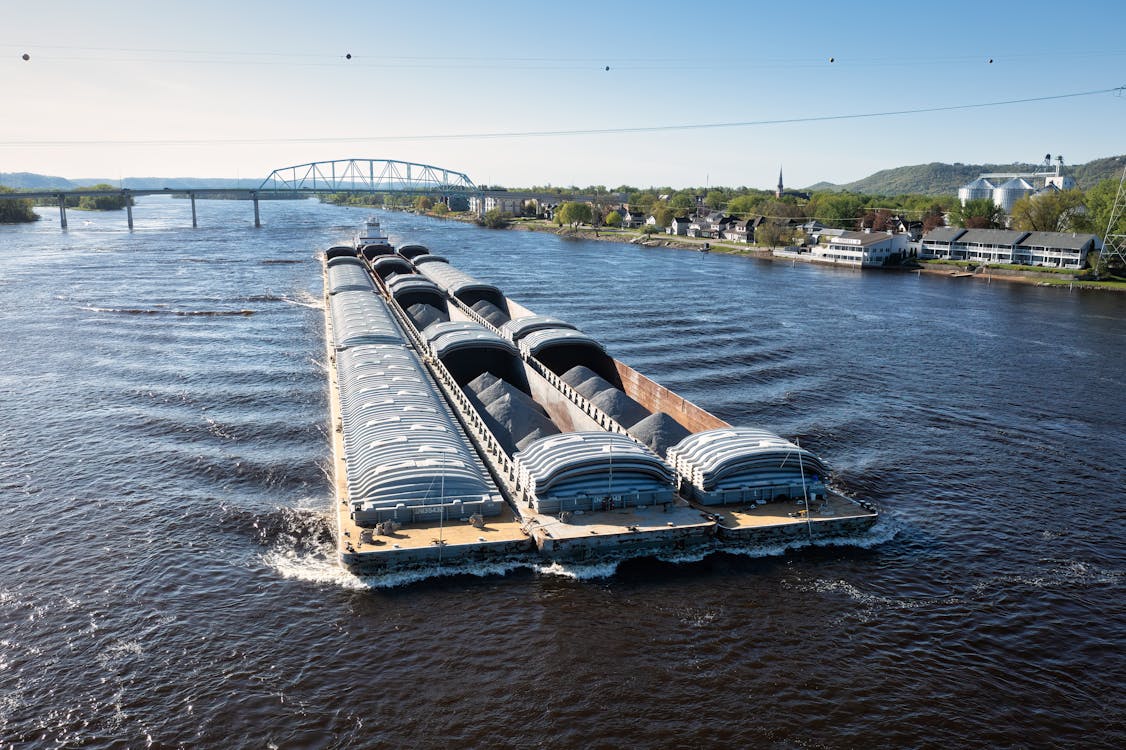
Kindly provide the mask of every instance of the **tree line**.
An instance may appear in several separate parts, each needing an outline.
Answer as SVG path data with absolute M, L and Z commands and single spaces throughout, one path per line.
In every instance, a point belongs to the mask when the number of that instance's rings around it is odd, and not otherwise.
M 598 211 L 599 198 L 624 195 L 630 208 L 652 216 L 658 228 L 668 227 L 674 218 L 687 216 L 700 210 L 720 212 L 741 219 L 765 217 L 761 230 L 773 240 L 785 239 L 781 228 L 799 222 L 816 221 L 824 226 L 842 229 L 888 229 L 893 218 L 920 222 L 924 232 L 949 224 L 969 228 L 1010 228 L 1014 230 L 1089 233 L 1102 236 L 1107 230 L 1120 179 L 1108 177 L 1087 190 L 1075 189 L 1028 196 L 1017 201 L 1009 216 L 989 198 L 969 201 L 963 206 L 955 195 L 939 196 L 919 194 L 875 195 L 845 192 L 819 191 L 810 194 L 786 193 L 779 197 L 773 192 L 744 187 L 736 188 L 715 187 L 674 189 L 670 187 L 639 189 L 625 184 L 611 190 L 601 185 L 567 188 L 535 186 L 529 192 L 590 195 L 595 197 L 592 219 L 575 218 L 577 209 L 564 204 L 562 224 L 598 222 L 610 223 L 610 213 Z M 1126 217 L 1121 217 L 1116 232 L 1126 234 Z

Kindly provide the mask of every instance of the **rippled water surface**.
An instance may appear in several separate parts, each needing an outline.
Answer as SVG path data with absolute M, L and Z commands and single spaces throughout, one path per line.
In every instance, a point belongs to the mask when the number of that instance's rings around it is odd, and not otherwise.
M 1126 297 L 901 275 L 856 272 L 498 231 L 400 214 L 382 216 L 393 241 L 417 240 L 536 311 L 573 321 L 631 365 L 733 423 L 768 427 L 822 454 L 848 492 L 876 499 L 885 516 L 873 533 L 852 545 L 571 568 L 496 568 L 437 578 L 363 581 L 333 566 L 318 251 L 351 236 L 367 212 L 304 202 L 266 203 L 258 231 L 245 202 L 204 201 L 194 231 L 187 202 L 160 197 L 139 200 L 133 234 L 121 214 L 70 213 L 70 232 L 61 233 L 53 210 L 37 225 L 0 229 L 0 747 L 163 747 L 1121 747 L 1126 745 L 1126 599 L 1123 595 L 1126 524 Z

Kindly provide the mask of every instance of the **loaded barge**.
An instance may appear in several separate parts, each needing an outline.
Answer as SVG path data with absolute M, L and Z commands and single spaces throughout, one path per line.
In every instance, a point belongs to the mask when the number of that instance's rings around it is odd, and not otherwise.
M 324 257 L 326 337 L 340 561 L 355 572 L 374 573 L 397 568 L 502 559 L 589 560 L 767 543 L 785 543 L 850 536 L 868 529 L 879 517 L 874 505 L 834 493 L 826 484 L 826 466 L 810 452 L 766 430 L 732 426 L 611 357 L 598 342 L 565 321 L 531 312 L 490 284 L 472 278 L 420 244 L 392 245 L 371 219 L 352 244 L 329 248 Z

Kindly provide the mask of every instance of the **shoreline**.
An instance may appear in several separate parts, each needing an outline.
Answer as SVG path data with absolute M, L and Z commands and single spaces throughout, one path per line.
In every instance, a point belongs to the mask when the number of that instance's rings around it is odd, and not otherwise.
M 1126 293 L 1126 283 L 1083 280 L 1076 275 L 1025 271 L 1009 271 L 985 267 L 984 273 L 970 272 L 965 268 L 941 263 L 864 269 L 856 267 L 774 255 L 775 247 L 763 248 L 751 245 L 743 247 L 727 242 L 661 234 L 647 235 L 641 232 L 611 228 L 580 228 L 558 227 L 543 220 L 513 219 L 505 229 L 509 230 L 548 233 L 567 238 L 636 245 L 642 247 L 702 251 L 703 245 L 708 244 L 707 252 L 718 253 L 773 262 L 800 262 L 827 267 L 844 268 L 851 271 L 872 271 L 906 273 L 921 273 L 961 280 L 966 279 L 989 284 L 993 281 L 1026 285 L 1118 293 Z M 441 216 L 427 213 L 435 218 L 475 223 L 475 218 L 464 214 Z

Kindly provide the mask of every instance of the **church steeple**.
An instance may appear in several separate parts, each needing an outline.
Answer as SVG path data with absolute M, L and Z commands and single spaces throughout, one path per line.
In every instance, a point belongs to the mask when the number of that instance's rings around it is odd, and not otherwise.
M 779 174 L 778 183 L 776 191 L 776 198 L 781 198 L 784 191 L 783 180 L 782 167 L 780 166 Z

